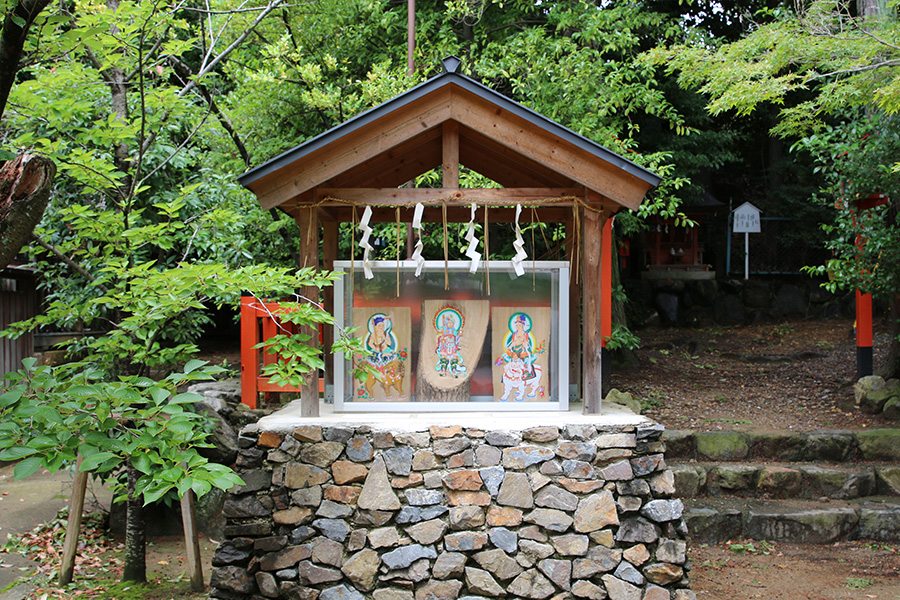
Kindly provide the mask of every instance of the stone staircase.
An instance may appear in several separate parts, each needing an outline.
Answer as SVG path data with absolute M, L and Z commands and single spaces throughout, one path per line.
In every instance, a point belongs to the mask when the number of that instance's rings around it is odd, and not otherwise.
M 676 430 L 665 431 L 663 438 L 667 446 L 666 459 L 675 479 L 676 496 L 685 500 L 685 516 L 692 539 L 700 543 L 716 543 L 731 539 L 754 539 L 786 542 L 826 544 L 841 540 L 859 539 L 886 542 L 900 541 L 900 429 L 875 429 L 862 431 L 770 432 L 695 432 Z

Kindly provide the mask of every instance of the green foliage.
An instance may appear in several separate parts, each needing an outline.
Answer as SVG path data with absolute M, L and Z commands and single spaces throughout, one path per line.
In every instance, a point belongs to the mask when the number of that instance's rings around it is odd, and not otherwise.
M 612 329 L 611 335 L 606 338 L 607 343 L 605 347 L 609 350 L 626 349 L 632 350 L 637 349 L 640 345 L 640 339 L 629 330 L 626 325 L 619 323 L 614 323 Z
M 756 543 L 750 541 L 742 543 L 731 543 L 728 545 L 728 549 L 736 554 L 770 555 L 775 549 L 774 543 L 763 540 Z
M 874 584 L 873 580 L 867 578 L 853 577 L 847 577 L 845 587 L 852 589 L 864 589 L 869 587 Z
M 900 150 L 900 133 L 897 116 L 876 113 L 865 116 L 861 114 L 840 124 L 826 127 L 820 132 L 806 137 L 796 144 L 796 149 L 811 153 L 826 184 L 814 200 L 831 210 L 832 220 L 821 226 L 827 237 L 826 245 L 834 255 L 825 265 L 807 268 L 811 274 L 830 276 L 826 287 L 832 291 L 839 289 L 857 289 L 886 298 L 900 290 L 900 234 L 896 217 L 896 198 L 900 197 L 900 173 L 893 167 Z M 863 210 L 859 204 L 872 197 L 883 200 L 882 206 Z
M 783 9 L 767 14 L 775 20 L 755 28 L 740 40 L 725 44 L 702 36 L 669 49 L 656 48 L 647 55 L 651 63 L 665 66 L 671 72 L 678 72 L 679 81 L 685 86 L 698 88 L 712 98 L 708 107 L 713 114 L 731 112 L 745 117 L 763 105 L 779 106 L 780 120 L 773 131 L 782 136 L 800 135 L 825 126 L 828 115 L 842 114 L 848 107 L 875 106 L 890 114 L 900 110 L 900 83 L 895 72 L 900 24 L 892 14 L 863 16 L 852 13 L 850 4 L 825 0 L 813 0 L 797 12 Z
M 58 367 L 36 366 L 36 359 L 26 359 L 21 370 L 6 375 L 5 391 L 0 396 L 0 460 L 18 460 L 13 473 L 18 480 L 42 468 L 54 472 L 81 457 L 80 469 L 109 478 L 124 464 L 131 464 L 140 473 L 136 489 L 146 503 L 155 502 L 172 490 L 181 496 L 191 489 L 200 497 L 214 487 L 226 490 L 242 482 L 227 466 L 210 463 L 196 449 L 203 446 L 206 435 L 204 420 L 188 407 L 203 398 L 195 394 L 176 392 L 178 386 L 211 378 L 222 369 L 197 361 L 190 361 L 183 370 L 158 381 L 139 376 L 127 376 L 115 381 L 104 380 L 101 373 L 82 363 L 72 363 Z

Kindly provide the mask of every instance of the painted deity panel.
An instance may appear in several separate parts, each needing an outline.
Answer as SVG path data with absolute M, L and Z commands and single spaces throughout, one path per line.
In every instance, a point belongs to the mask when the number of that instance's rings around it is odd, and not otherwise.
M 375 401 L 404 402 L 410 400 L 410 381 L 408 363 L 409 351 L 411 343 L 411 310 L 407 307 L 366 307 L 353 309 L 353 324 L 357 329 L 355 336 L 362 338 L 368 354 L 355 356 L 354 368 L 367 367 L 369 372 L 361 379 L 354 379 L 354 401 Z
M 472 378 L 483 350 L 490 312 L 488 300 L 425 300 L 422 304 L 422 321 L 416 385 L 416 400 L 428 402 L 469 401 Z
M 501 402 L 548 401 L 549 371 L 549 345 L 552 313 L 549 307 L 496 307 L 491 309 L 494 399 Z

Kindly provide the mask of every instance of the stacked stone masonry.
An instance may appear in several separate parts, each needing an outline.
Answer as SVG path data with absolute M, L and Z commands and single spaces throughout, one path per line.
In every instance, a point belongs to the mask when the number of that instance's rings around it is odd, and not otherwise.
M 674 498 L 673 474 L 665 466 L 661 426 L 602 428 L 591 426 L 542 426 L 514 432 L 439 427 L 417 432 L 392 433 L 367 427 L 305 425 L 283 434 L 247 427 L 241 434 L 237 469 L 246 484 L 233 490 L 225 504 L 226 536 L 213 557 L 212 597 L 225 600 L 275 598 L 311 600 L 442 600 L 489 598 L 620 600 L 695 600 L 687 579 L 686 536 L 682 502 Z

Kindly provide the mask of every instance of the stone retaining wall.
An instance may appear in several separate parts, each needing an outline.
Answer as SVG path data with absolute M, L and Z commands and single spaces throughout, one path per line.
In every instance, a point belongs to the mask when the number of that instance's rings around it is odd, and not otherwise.
M 673 477 L 663 459 L 662 426 L 599 428 L 592 425 L 542 426 L 514 432 L 440 426 L 413 432 L 374 431 L 370 426 L 304 425 L 286 434 L 246 427 L 241 433 L 237 467 L 246 484 L 234 490 L 225 504 L 226 536 L 213 557 L 212 597 L 224 599 L 271 598 L 314 600 L 435 600 L 494 597 L 535 599 L 694 600 L 687 578 L 686 537 L 682 502 L 674 498 Z

